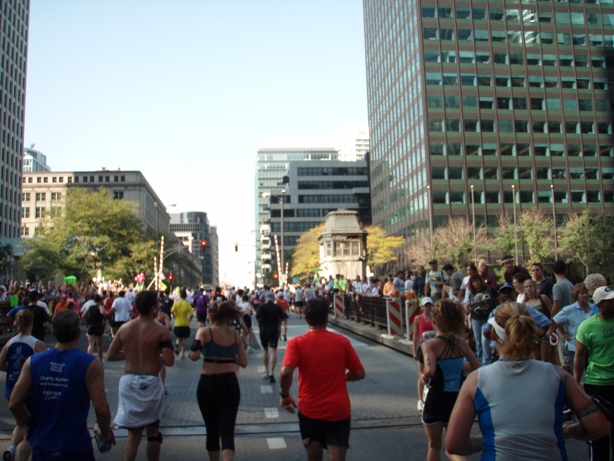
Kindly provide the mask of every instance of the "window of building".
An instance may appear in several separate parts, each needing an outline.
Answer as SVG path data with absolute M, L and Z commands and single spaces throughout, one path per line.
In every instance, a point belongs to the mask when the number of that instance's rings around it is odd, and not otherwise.
M 43 193 L 36 193 L 35 199 L 36 197 L 36 202 L 45 201 L 46 199 L 46 193 L 42 192 Z
M 35 218 L 40 219 L 38 218 L 43 218 L 45 213 L 45 208 L 43 207 L 36 207 L 35 210 Z
M 449 167 L 448 170 L 448 179 L 452 180 L 453 179 L 463 179 L 463 168 L 461 167 Z
M 551 133 L 561 133 L 561 122 L 559 121 L 549 121 L 547 125 L 548 125 L 548 132 Z
M 497 87 L 509 87 L 510 85 L 510 81 L 509 77 L 505 76 L 496 76 L 495 79 L 495 83 Z
M 499 125 L 499 132 L 513 132 L 513 122 L 510 120 L 500 120 L 498 121 Z
M 471 119 L 465 119 L 464 122 L 464 131 L 467 132 L 479 132 L 478 121 L 479 120 Z
M 509 97 L 497 97 L 497 107 L 498 109 L 507 110 L 511 109 L 511 98 Z
M 482 132 L 495 132 L 495 121 L 493 120 L 481 120 L 480 123 L 480 128 Z
M 511 81 L 512 85 L 512 87 L 525 87 L 525 77 L 523 76 L 516 76 L 512 75 Z
M 445 170 L 447 170 L 443 167 L 432 167 L 431 170 L 431 178 L 434 179 L 446 179 L 445 174 Z
M 516 167 L 502 167 L 501 176 L 502 179 L 516 179 L 515 175 L 516 171 Z
M 610 145 L 600 145 L 599 148 L 599 155 L 603 157 L 610 157 L 614 156 L 612 146 Z
M 59 183 L 63 183 L 64 181 L 64 177 L 59 177 Z
M 22 236 L 29 236 L 29 228 L 27 226 L 23 226 L 22 229 Z
M 63 195 L 59 192 L 52 192 L 51 195 L 51 201 L 60 201 L 61 199 L 61 195 Z
M 491 60 L 491 56 L 489 52 L 477 51 L 476 54 L 476 63 L 481 64 L 490 63 Z
M 518 133 L 528 133 L 529 131 L 529 122 L 526 120 L 515 120 L 514 123 L 515 131 Z
M 475 86 L 475 80 L 476 76 L 471 74 L 461 74 L 461 85 L 464 86 Z
M 22 218 L 30 218 L 30 208 L 28 207 L 22 207 Z
M 459 108 L 459 101 L 458 96 L 444 96 L 444 105 L 446 108 L 455 109 Z
M 22 201 L 25 202 L 29 202 L 30 200 L 30 194 L 28 191 L 27 193 L 23 193 L 22 197 Z
M 446 192 L 444 191 L 432 191 L 432 199 L 434 204 L 445 204 L 446 202 Z
M 585 203 L 585 196 L 584 191 L 572 190 L 571 193 L 571 202 L 574 203 Z
M 513 104 L 513 108 L 516 110 L 527 110 L 527 102 L 526 98 L 513 98 L 512 100 Z
M 496 167 L 484 167 L 483 170 L 483 178 L 486 179 L 498 179 L 498 168 Z
M 499 192 L 493 191 L 485 191 L 484 195 L 485 199 L 485 203 L 499 203 Z
M 578 123 L 577 121 L 573 121 L 571 122 L 565 122 L 565 133 L 574 134 L 578 133 Z
M 120 177 L 120 182 L 125 182 L 125 176 L 123 175 L 121 176 Z
M 43 183 L 48 183 L 48 177 L 45 176 L 43 179 Z
M 429 144 L 430 150 L 430 154 L 433 155 L 444 155 L 444 143 L 438 142 L 434 142 Z
M 298 209 L 296 210 L 297 214 L 297 217 L 320 217 L 320 210 L 319 208 L 317 209 Z
M 519 197 L 520 203 L 534 203 L 533 194 L 534 196 L 533 191 L 519 191 Z
M 57 181 L 57 177 L 52 177 L 52 183 L 56 183 Z
M 493 109 L 494 107 L 494 98 L 492 97 L 481 96 L 480 98 L 479 96 L 479 108 L 482 109 Z
M 114 200 L 122 200 L 124 197 L 124 192 L 122 191 L 115 191 L 114 190 L 113 195 Z
M 468 167 L 467 170 L 467 179 L 481 179 L 481 168 L 477 167 Z
M 527 144 L 517 144 L 516 147 L 516 154 L 519 156 L 530 156 L 531 154 L 531 145 Z

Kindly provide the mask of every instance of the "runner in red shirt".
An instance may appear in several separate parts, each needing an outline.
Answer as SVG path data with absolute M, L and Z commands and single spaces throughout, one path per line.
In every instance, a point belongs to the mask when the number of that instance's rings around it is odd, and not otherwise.
M 288 309 L 289 305 L 287 300 L 284 298 L 284 294 L 281 290 L 276 293 L 276 302 L 281 308 L 284 314 L 284 319 L 282 320 L 280 334 L 283 328 L 283 341 L 287 341 L 287 327 Z M 282 340 L 281 336 L 279 339 Z
M 306 447 L 309 460 L 323 460 L 323 449 L 328 449 L 328 459 L 344 461 L 349 444 L 351 407 L 346 382 L 359 380 L 365 378 L 365 371 L 357 355 L 347 338 L 339 334 L 327 331 L 328 317 L 328 304 L 321 298 L 316 298 L 307 302 L 304 310 L 305 318 L 309 326 L 309 332 L 292 339 L 288 343 L 280 376 L 280 406 L 293 414 L 297 405 L 293 398 L 289 393 L 292 384 L 294 369 L 299 368 L 299 385 L 298 402 L 300 409 L 298 414 L 301 436 Z

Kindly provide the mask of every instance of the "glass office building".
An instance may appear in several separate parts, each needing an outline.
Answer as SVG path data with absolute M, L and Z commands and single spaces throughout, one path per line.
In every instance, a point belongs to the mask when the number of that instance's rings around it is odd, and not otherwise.
M 486 224 L 491 231 L 498 223 L 497 215 L 512 208 L 514 200 L 519 210 L 537 206 L 552 214 L 553 200 L 559 224 L 569 212 L 579 212 L 588 207 L 613 207 L 614 198 L 614 160 L 611 97 L 614 81 L 607 77 L 614 69 L 614 0 L 562 1 L 454 1 L 364 0 L 364 17 L 371 148 L 371 186 L 374 224 L 382 225 L 389 233 L 411 237 L 434 230 L 453 216 L 471 216 L 471 185 L 474 189 L 475 225 Z
M 0 107 L 1 113 L 0 122 L 2 130 L 1 149 L 0 202 L 0 238 L 17 238 L 22 234 L 20 229 L 23 156 L 24 147 L 23 142 L 25 112 L 25 101 L 27 62 L 29 16 L 30 0 L 0 1 L 0 15 L 2 23 L 0 57 Z

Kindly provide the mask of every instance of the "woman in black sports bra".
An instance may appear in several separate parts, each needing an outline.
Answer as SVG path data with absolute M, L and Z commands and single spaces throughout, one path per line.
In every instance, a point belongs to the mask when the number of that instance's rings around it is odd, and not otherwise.
M 190 349 L 189 356 L 193 361 L 199 360 L 202 352 L 204 359 L 201 375 L 197 390 L 197 399 L 207 430 L 206 447 L 211 460 L 231 461 L 234 456 L 234 428 L 240 400 L 240 390 L 236 373 L 236 366 L 247 367 L 247 356 L 242 342 L 239 338 L 239 334 L 230 328 L 232 321 L 241 317 L 241 312 L 232 302 L 213 302 L 208 308 L 208 316 L 212 326 L 198 329 L 195 339 Z M 220 457 L 220 438 L 222 452 Z

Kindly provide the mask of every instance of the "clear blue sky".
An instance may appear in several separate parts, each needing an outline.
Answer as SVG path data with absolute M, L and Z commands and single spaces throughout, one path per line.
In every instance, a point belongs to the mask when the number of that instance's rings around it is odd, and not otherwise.
M 103 0 L 31 0 L 31 9 L 26 104 L 25 146 L 35 143 L 54 171 L 107 169 L 141 170 L 165 204 L 178 203 L 168 211 L 207 211 L 211 224 L 217 225 L 220 242 L 220 274 L 237 285 L 249 283 L 254 253 L 252 232 L 256 154 L 262 138 L 323 138 L 346 123 L 366 123 L 367 115 L 362 0 Z M 240 242 L 240 253 L 234 253 L 234 241 Z

